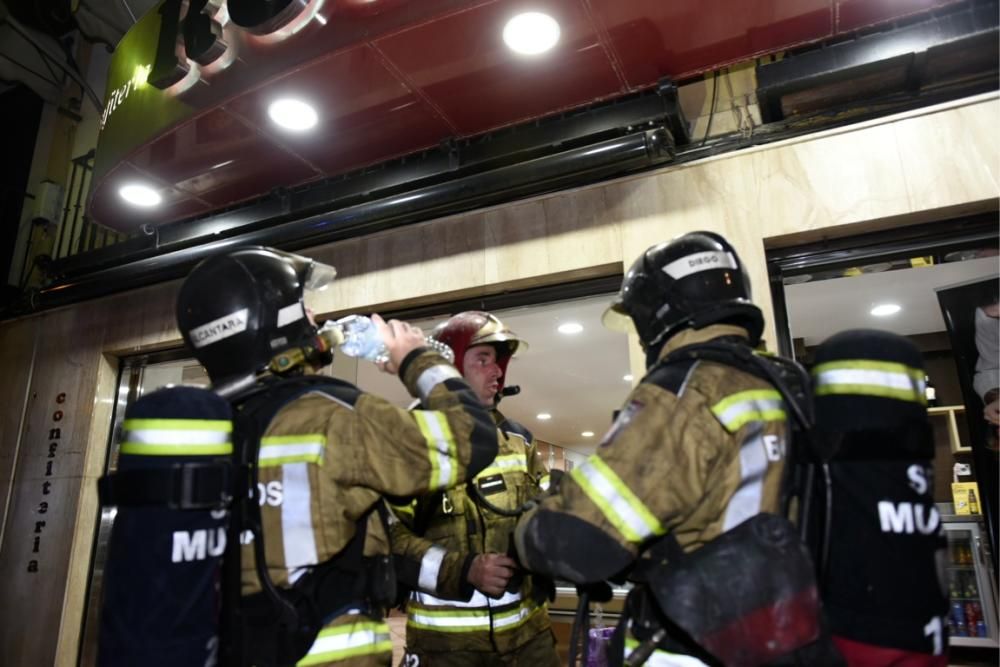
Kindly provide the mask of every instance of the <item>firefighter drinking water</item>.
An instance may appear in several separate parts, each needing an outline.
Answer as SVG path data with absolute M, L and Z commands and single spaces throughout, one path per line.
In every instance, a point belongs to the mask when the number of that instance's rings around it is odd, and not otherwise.
M 397 374 L 423 408 L 407 412 L 346 382 L 311 374 L 332 362 L 330 343 L 319 336 L 306 301 L 334 277 L 333 269 L 304 257 L 262 247 L 250 247 L 209 258 L 195 268 L 181 286 L 177 304 L 177 322 L 188 348 L 207 370 L 214 391 L 188 387 L 166 389 L 144 396 L 126 414 L 119 472 L 102 481 L 102 500 L 120 507 L 110 544 L 101 621 L 99 665 L 131 665 L 390 665 L 392 649 L 382 611 L 395 595 L 382 494 L 408 495 L 445 490 L 472 478 L 497 458 L 497 432 L 489 412 L 456 369 L 424 344 L 423 334 L 407 323 L 375 317 L 389 356 L 382 369 Z

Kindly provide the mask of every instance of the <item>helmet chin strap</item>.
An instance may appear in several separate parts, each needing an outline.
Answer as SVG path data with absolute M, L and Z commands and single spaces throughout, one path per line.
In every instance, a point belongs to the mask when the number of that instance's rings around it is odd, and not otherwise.
M 277 375 L 284 375 L 296 370 L 305 370 L 306 365 L 318 369 L 330 365 L 333 361 L 333 351 L 322 338 L 317 338 L 317 344 L 313 346 L 308 346 L 292 348 L 283 351 L 273 357 L 268 365 L 268 370 Z

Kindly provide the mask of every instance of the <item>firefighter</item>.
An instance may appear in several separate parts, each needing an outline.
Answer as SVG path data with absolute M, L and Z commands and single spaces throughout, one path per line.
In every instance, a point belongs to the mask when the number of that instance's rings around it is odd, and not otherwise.
M 383 494 L 405 495 L 444 489 L 471 478 L 497 457 L 496 431 L 488 412 L 452 365 L 425 345 L 422 332 L 406 323 L 374 317 L 389 354 L 382 370 L 397 373 L 411 394 L 422 399 L 424 409 L 407 412 L 348 383 L 310 374 L 333 361 L 330 346 L 317 332 L 308 300 L 336 274 L 333 269 L 308 258 L 262 247 L 248 247 L 207 259 L 190 272 L 179 291 L 176 317 L 185 342 L 208 372 L 216 396 L 223 395 L 238 413 L 237 431 L 259 424 L 252 507 L 258 507 L 262 541 L 243 536 L 240 558 L 242 598 L 239 604 L 243 641 L 221 647 L 222 665 L 390 665 L 392 643 L 381 612 L 394 597 L 386 518 L 379 508 Z M 133 617 L 108 620 L 101 664 L 215 664 L 216 637 L 180 653 L 178 633 L 159 643 L 147 640 L 158 630 L 142 619 L 155 618 L 152 610 L 132 609 Z M 158 452 L 141 445 L 128 456 L 166 454 L 172 446 L 195 452 L 197 432 L 171 439 L 176 421 L 153 420 L 125 422 L 128 441 L 158 442 Z M 273 585 L 303 618 L 312 617 L 319 632 L 303 639 L 299 627 L 277 626 L 284 610 L 275 610 L 268 592 Z M 113 615 L 147 582 L 136 577 L 131 589 L 118 568 L 104 611 Z M 179 569 L 206 555 L 204 546 L 179 550 L 174 533 L 174 565 Z M 153 604 L 169 604 L 191 593 L 176 585 Z M 223 438 L 221 421 L 195 423 Z M 171 562 L 168 554 L 156 581 L 169 581 Z M 177 632 L 198 631 L 200 619 L 190 618 Z M 209 542 L 209 555 L 219 546 Z
M 919 667 L 942 667 L 948 664 L 948 584 L 944 567 L 947 561 L 944 528 L 933 498 L 933 433 L 926 413 L 925 372 L 920 350 L 907 338 L 879 330 L 848 330 L 830 337 L 815 350 L 812 372 L 815 387 L 816 437 L 832 455 L 829 465 L 830 498 L 828 535 L 833 536 L 821 557 L 823 597 L 835 642 L 851 667 L 904 664 Z M 950 620 L 974 628 L 977 620 L 961 614 Z
M 633 263 L 603 321 L 610 328 L 636 331 L 646 356 L 647 374 L 629 396 L 595 453 L 562 480 L 558 489 L 522 517 L 515 532 L 517 551 L 526 568 L 582 584 L 596 583 L 628 571 L 634 583 L 612 645 L 612 661 L 630 656 L 644 641 L 651 665 L 686 665 L 719 664 L 714 657 L 683 634 L 665 625 L 646 578 L 638 575 L 638 561 L 652 544 L 665 543 L 668 536 L 680 554 L 692 554 L 720 535 L 762 512 L 777 512 L 790 422 L 783 395 L 764 377 L 736 359 L 750 357 L 763 331 L 762 313 L 751 301 L 749 278 L 734 248 L 722 237 L 712 232 L 696 232 L 650 247 Z M 732 362 L 705 360 L 687 353 L 710 344 L 731 351 Z M 726 603 L 727 613 L 737 605 Z
M 491 411 L 499 439 L 499 455 L 466 486 L 457 486 L 393 509 L 400 521 L 392 526 L 393 549 L 401 581 L 413 590 L 407 603 L 406 666 L 522 665 L 526 667 L 554 666 L 559 664 L 545 602 L 549 588 L 525 573 L 511 556 L 513 531 L 521 506 L 547 485 L 548 473 L 538 458 L 531 433 L 525 427 L 503 416 L 497 408 L 512 355 L 527 345 L 492 314 L 470 310 L 456 315 L 436 327 L 432 337 L 454 349 L 456 364 L 484 407 Z

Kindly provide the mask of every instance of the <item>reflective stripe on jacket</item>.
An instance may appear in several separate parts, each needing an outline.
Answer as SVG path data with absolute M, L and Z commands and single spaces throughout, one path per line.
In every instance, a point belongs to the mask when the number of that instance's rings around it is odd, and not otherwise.
M 456 370 L 436 353 L 426 350 L 406 359 L 402 380 L 413 395 L 421 397 L 427 409 L 410 412 L 349 386 L 347 391 L 310 390 L 278 410 L 261 439 L 258 458 L 258 490 L 267 563 L 271 578 L 279 587 L 294 583 L 313 566 L 323 563 L 342 551 L 354 535 L 360 518 L 366 515 L 384 494 L 405 495 L 427 492 L 468 479 L 496 456 L 496 431 L 487 409 L 483 408 Z M 350 611 L 329 621 L 299 665 L 388 665 L 392 658 L 387 624 Z M 370 512 L 363 553 L 367 556 L 389 553 L 388 538 L 376 512 Z M 259 591 L 251 544 L 244 542 L 242 558 L 244 595 Z
M 404 581 L 415 588 L 407 604 L 407 648 L 416 652 L 457 650 L 507 653 L 515 650 L 550 627 L 546 607 L 533 601 L 530 577 L 526 576 L 517 590 L 507 592 L 497 601 L 471 588 L 465 579 L 470 558 L 479 553 L 508 553 L 512 545 L 512 534 L 518 518 L 502 516 L 488 509 L 471 497 L 465 486 L 458 486 L 420 499 L 411 505 L 392 508 L 400 521 L 392 527 L 393 549 L 402 572 L 413 571 L 413 581 Z M 493 412 L 499 435 L 499 455 L 477 475 L 473 482 L 489 503 L 503 510 L 514 510 L 539 493 L 538 480 L 548 472 L 538 459 L 531 434 L 522 427 L 505 419 L 499 412 Z M 415 522 L 423 524 L 416 529 L 422 534 L 414 534 Z
M 630 395 L 596 453 L 564 479 L 557 494 L 544 498 L 537 508 L 523 518 L 516 533 L 518 552 L 527 568 L 580 583 L 604 580 L 628 568 L 653 538 L 672 532 L 683 549 L 690 552 L 757 513 L 778 511 L 781 480 L 787 446 L 788 418 L 781 396 L 767 381 L 737 368 L 706 360 L 686 360 L 654 367 Z M 659 358 L 679 348 L 725 336 L 746 338 L 746 331 L 730 325 L 712 325 L 700 330 L 685 330 L 667 341 Z M 652 662 L 648 664 L 690 664 L 686 662 Z

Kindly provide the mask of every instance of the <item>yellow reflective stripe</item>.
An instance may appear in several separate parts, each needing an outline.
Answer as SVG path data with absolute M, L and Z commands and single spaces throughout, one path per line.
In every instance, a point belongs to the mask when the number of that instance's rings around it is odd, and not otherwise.
M 712 406 L 711 411 L 729 432 L 736 432 L 748 422 L 784 421 L 788 418 L 784 409 L 781 394 L 772 388 L 739 392 L 728 396 Z
M 588 497 L 602 512 L 608 520 L 629 542 L 638 543 L 651 536 L 664 534 L 665 530 L 658 520 L 613 471 L 602 461 L 598 455 L 594 454 L 570 473 L 570 477 L 578 483 Z
M 475 479 L 479 479 L 491 475 L 507 473 L 520 472 L 527 473 L 528 469 L 525 455 L 521 454 L 509 454 L 496 457 L 493 462 L 476 475 Z
M 430 490 L 450 488 L 457 483 L 458 473 L 457 449 L 454 437 L 444 413 L 437 411 L 416 410 L 410 413 L 414 416 L 428 446 L 428 456 L 431 468 Z
M 135 418 L 124 420 L 123 429 L 127 431 L 132 430 L 168 430 L 173 431 L 184 430 L 232 432 L 232 422 L 227 420 L 181 419 L 154 419 Z
M 491 617 L 489 609 L 471 611 L 459 610 L 429 610 L 421 608 L 409 608 L 407 625 L 419 629 L 450 633 L 464 633 L 485 631 L 491 628 Z M 511 630 L 521 626 L 544 608 L 525 602 L 512 609 L 492 614 L 492 626 L 495 633 Z
M 319 465 L 323 464 L 326 441 L 325 435 L 320 434 L 303 434 L 299 435 L 270 436 L 262 438 L 258 458 L 258 463 L 261 468 L 278 466 L 290 463 L 313 463 Z
M 673 653 L 659 649 L 655 649 L 650 656 L 643 664 L 647 667 L 707 667 L 704 662 L 693 656 Z M 625 637 L 624 656 L 626 659 L 640 644 L 637 640 L 631 637 Z
M 551 477 L 549 474 L 545 474 L 540 478 L 538 482 L 538 486 L 544 491 L 548 490 L 551 484 Z
M 812 371 L 816 386 L 815 394 L 819 396 L 826 395 L 861 395 L 894 399 L 926 405 L 924 373 L 920 370 L 901 363 L 857 359 L 855 360 L 838 360 L 817 365 Z
M 220 455 L 231 454 L 233 450 L 230 438 L 232 423 L 228 420 L 150 419 L 126 419 L 123 424 L 124 436 L 120 451 L 127 455 L 165 456 L 188 455 Z
M 400 514 L 409 516 L 413 516 L 416 508 L 416 500 L 413 500 L 406 504 L 397 504 L 389 503 L 390 507 L 394 513 L 398 515 Z
M 364 621 L 321 630 L 306 656 L 296 663 L 298 667 L 304 667 L 357 656 L 369 655 L 393 651 L 388 625 L 384 622 Z

